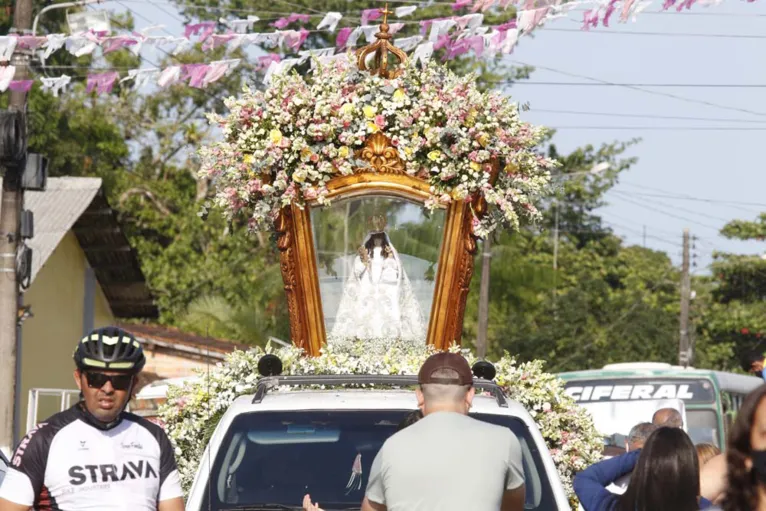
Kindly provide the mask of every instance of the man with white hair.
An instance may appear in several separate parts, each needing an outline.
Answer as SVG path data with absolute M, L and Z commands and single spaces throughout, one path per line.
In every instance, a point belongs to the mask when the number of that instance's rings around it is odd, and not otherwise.
M 444 352 L 433 355 L 426 360 L 419 373 L 417 395 L 418 404 L 424 415 L 423 419 L 390 437 L 383 445 L 372 465 L 362 511 L 520 511 L 524 510 L 525 492 L 521 447 L 518 440 L 509 429 L 485 423 L 467 416 L 475 393 L 472 371 L 465 358 L 458 354 Z

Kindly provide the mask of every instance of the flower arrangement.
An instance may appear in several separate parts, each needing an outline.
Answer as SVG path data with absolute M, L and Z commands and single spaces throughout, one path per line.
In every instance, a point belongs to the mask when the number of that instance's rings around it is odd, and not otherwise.
M 557 163 L 535 152 L 546 130 L 520 121 L 517 105 L 498 92 L 482 92 L 477 88 L 475 75 L 460 77 L 435 62 L 425 66 L 407 65 L 401 77 L 385 79 L 359 70 L 350 59 L 325 64 L 317 63 L 314 72 L 302 77 L 294 72 L 276 77 L 264 92 L 245 88 L 241 97 L 224 101 L 229 111 L 225 116 L 210 114 L 208 119 L 222 129 L 223 140 L 200 149 L 203 176 L 213 180 L 218 188 L 213 202 L 231 216 L 247 213 L 251 230 L 269 230 L 283 207 L 293 203 L 303 206 L 306 201 L 327 202 L 327 184 L 332 177 L 373 170 L 358 154 L 367 138 L 377 132 L 387 136 L 404 165 L 406 173 L 429 182 L 431 197 L 425 206 L 431 210 L 440 204 L 484 198 L 489 206 L 486 216 L 474 220 L 474 234 L 484 237 L 500 224 L 517 230 L 522 223 L 540 217 L 535 202 L 549 184 L 549 172 Z M 490 179 L 493 160 L 503 163 L 495 182 Z
M 160 410 L 161 418 L 174 445 L 183 486 L 189 490 L 208 439 L 224 412 L 238 396 L 254 392 L 258 381 L 257 366 L 260 357 L 266 353 L 275 353 L 283 361 L 283 374 L 295 375 L 310 374 L 416 374 L 423 362 L 434 351 L 431 347 L 406 344 L 390 345 L 383 355 L 370 352 L 365 341 L 349 345 L 326 345 L 319 357 L 305 357 L 298 347 L 255 349 L 246 352 L 238 351 L 229 355 L 226 361 L 198 380 L 169 390 L 167 400 Z M 603 445 L 589 415 L 564 393 L 563 384 L 555 375 L 543 372 L 541 361 L 518 364 L 512 356 L 505 354 L 495 365 L 497 372 L 496 381 L 512 399 L 522 404 L 534 418 L 549 447 L 568 495 L 573 502 L 572 478 L 574 474 L 600 459 Z M 471 364 L 477 360 L 469 351 L 454 347 L 452 351 L 461 351 Z

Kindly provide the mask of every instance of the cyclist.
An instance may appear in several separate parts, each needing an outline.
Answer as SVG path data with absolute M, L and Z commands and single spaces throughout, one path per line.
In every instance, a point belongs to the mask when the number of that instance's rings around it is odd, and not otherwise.
M 26 511 L 31 507 L 39 511 L 77 510 L 124 511 L 183 511 L 184 506 L 178 471 L 170 441 L 160 427 L 142 418 L 124 411 L 136 385 L 138 374 L 146 363 L 142 347 L 132 334 L 114 326 L 95 330 L 81 340 L 74 353 L 75 366 L 74 376 L 81 393 L 81 400 L 69 409 L 56 414 L 39 424 L 24 437 L 14 452 L 7 475 L 0 489 L 0 511 Z

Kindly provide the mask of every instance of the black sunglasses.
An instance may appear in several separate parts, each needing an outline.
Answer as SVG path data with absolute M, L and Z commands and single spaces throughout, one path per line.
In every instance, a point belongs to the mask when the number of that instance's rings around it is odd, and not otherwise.
M 133 381 L 133 375 L 128 374 L 110 375 L 98 372 L 89 372 L 91 371 L 85 373 L 88 385 L 91 388 L 102 388 L 107 382 L 111 383 L 112 387 L 116 390 L 124 391 L 129 389 Z

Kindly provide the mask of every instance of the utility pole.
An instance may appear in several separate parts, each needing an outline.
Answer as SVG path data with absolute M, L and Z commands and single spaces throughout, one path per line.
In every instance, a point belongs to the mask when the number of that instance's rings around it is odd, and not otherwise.
M 492 253 L 491 252 L 491 237 L 489 234 L 483 242 L 482 257 L 482 263 L 479 304 L 478 317 L 478 327 L 476 347 L 477 351 L 477 357 L 480 359 L 485 359 L 488 346 L 488 329 L 489 299 L 490 271 Z
M 689 315 L 691 287 L 690 278 L 690 241 L 689 230 L 688 228 L 683 231 L 683 253 L 681 279 L 680 323 L 679 354 L 679 364 L 685 367 L 691 364 L 691 349 L 689 327 Z
M 558 200 L 554 202 L 555 211 L 555 215 L 553 237 L 553 241 L 554 245 L 553 250 L 553 267 L 554 273 L 557 269 L 558 248 L 559 244 L 559 207 Z
M 16 273 L 16 262 L 20 215 L 23 204 L 23 196 L 21 186 L 23 163 L 17 167 L 5 167 L 0 208 L 0 295 L 0 449 L 10 455 L 13 446 L 14 414 L 14 400 L 16 392 L 17 374 L 17 330 L 19 305 L 19 285 Z M 15 32 L 21 34 L 28 33 L 32 26 L 32 0 L 16 0 L 13 19 Z M 17 47 L 11 58 L 11 65 L 15 66 L 14 80 L 27 80 L 30 52 Z M 10 110 L 26 115 L 27 92 L 19 90 L 10 92 Z
M 643 247 L 646 248 L 646 225 L 643 225 Z

